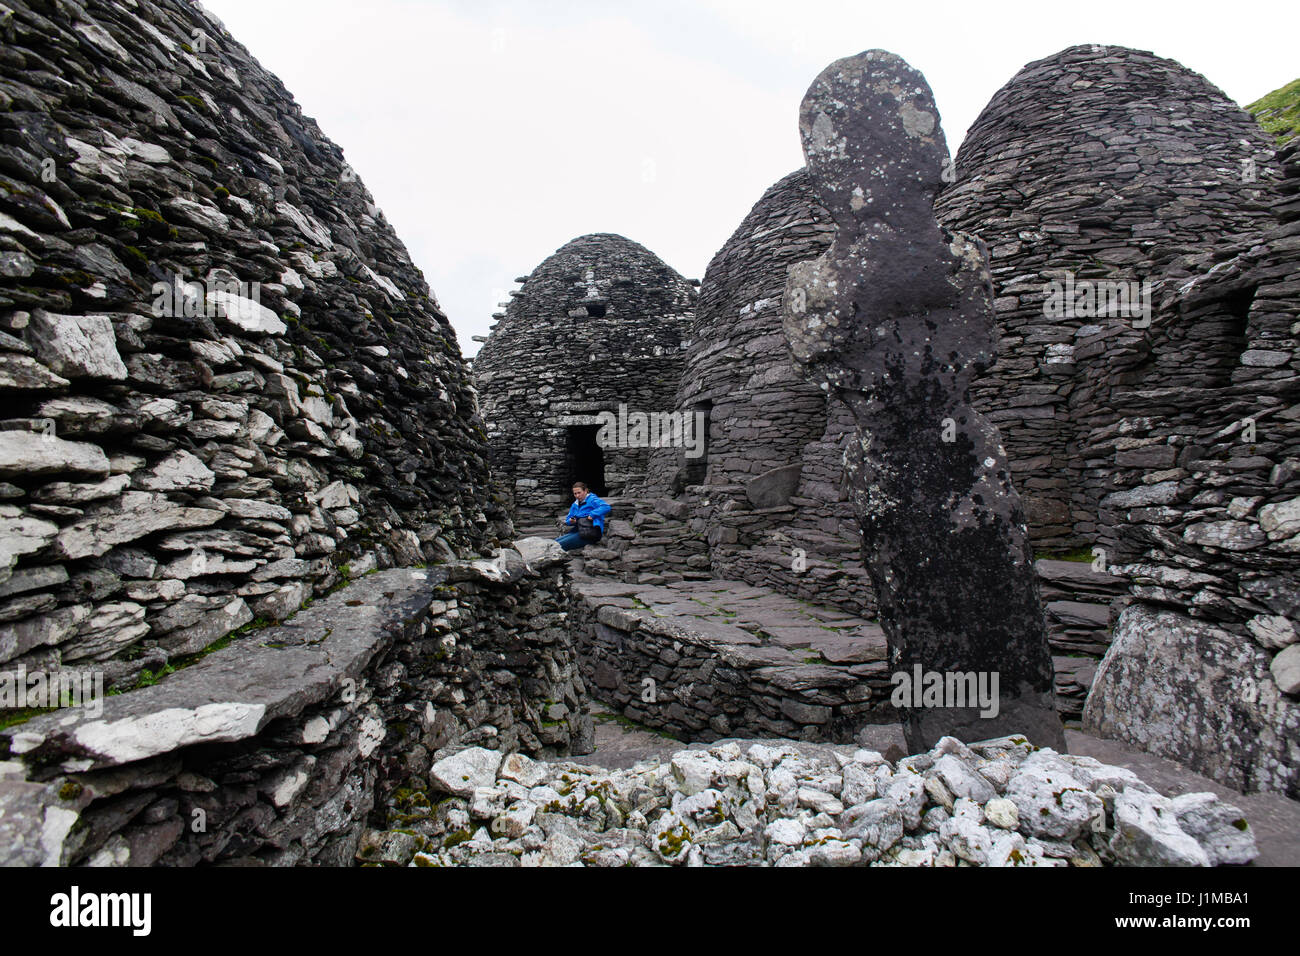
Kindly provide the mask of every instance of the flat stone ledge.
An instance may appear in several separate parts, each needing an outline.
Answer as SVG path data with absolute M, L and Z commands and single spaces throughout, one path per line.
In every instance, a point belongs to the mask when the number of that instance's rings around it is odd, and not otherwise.
M 84 769 L 109 767 L 145 759 L 195 744 L 229 742 L 251 738 L 278 717 L 297 713 L 338 693 L 347 679 L 358 680 L 381 646 L 431 609 L 438 586 L 447 579 L 446 567 L 423 569 L 391 569 L 364 577 L 298 613 L 290 622 L 260 631 L 213 653 L 155 685 L 104 699 L 103 714 L 92 720 L 84 710 L 64 710 L 45 714 L 0 733 L 9 739 L 10 752 L 29 762 L 40 762 L 44 757 L 79 756 L 91 761 Z

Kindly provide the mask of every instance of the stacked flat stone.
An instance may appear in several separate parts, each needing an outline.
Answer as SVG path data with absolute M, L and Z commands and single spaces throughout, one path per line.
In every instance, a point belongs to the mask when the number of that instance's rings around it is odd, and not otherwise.
M 572 501 L 570 486 L 580 479 L 595 487 L 595 476 L 575 473 L 566 455 L 566 428 L 601 424 L 600 412 L 618 413 L 621 404 L 631 413 L 671 413 L 696 297 L 695 287 L 643 246 L 615 234 L 591 234 L 568 242 L 525 278 L 474 361 L 474 374 L 480 391 L 495 479 L 511 491 L 520 524 L 553 527 Z M 605 444 L 603 483 L 614 496 L 643 480 L 650 454 L 650 447 L 619 447 Z
M 349 865 L 373 811 L 401 786 L 424 785 L 430 764 L 447 746 L 483 745 L 545 757 L 590 752 L 593 725 L 565 622 L 569 604 L 562 554 L 553 542 L 526 538 L 488 560 L 452 562 L 424 570 L 391 569 L 363 578 L 299 613 L 291 622 L 259 632 L 259 640 L 237 642 L 147 688 L 106 699 L 102 716 L 70 711 L 41 716 L 2 732 L 11 759 L 0 761 L 0 865 Z
M 969 745 L 946 737 L 930 750 L 891 762 L 877 751 L 770 740 L 732 740 L 614 771 L 573 763 L 541 763 L 476 747 L 449 754 L 431 767 L 429 790 L 406 789 L 386 806 L 388 829 L 366 833 L 356 859 L 366 866 L 878 866 L 989 866 L 993 867 L 1208 866 L 1245 864 L 1259 856 L 1254 833 L 1240 810 L 1206 791 L 1165 797 L 1125 768 L 1030 746 L 1022 736 Z
M 1191 388 L 1138 378 L 1117 396 L 1116 407 L 1125 411 L 1107 435 L 1112 491 L 1101 503 L 1103 516 L 1119 533 L 1121 552 L 1132 559 L 1114 570 L 1132 580 L 1132 602 L 1117 622 L 1114 641 L 1098 675 L 1085 715 L 1087 726 L 1170 757 L 1243 791 L 1273 790 L 1300 797 L 1300 765 L 1295 746 L 1300 733 L 1300 403 L 1300 140 L 1292 140 L 1277 153 L 1285 177 L 1271 193 L 1275 224 L 1258 242 L 1244 242 L 1233 258 L 1203 257 L 1199 272 L 1168 295 L 1158 316 L 1156 353 L 1183 328 L 1224 321 L 1245 310 L 1246 323 L 1231 366 L 1215 380 Z M 1167 459 L 1138 467 L 1125 453 L 1133 447 L 1167 450 Z
M 36 670 L 97 667 L 118 684 L 202 647 L 255 618 L 282 620 L 314 593 L 371 568 L 444 559 L 491 542 L 503 511 L 488 500 L 486 456 L 472 383 L 446 317 L 365 187 L 284 88 L 198 4 L 153 0 L 127 5 L 92 0 L 46 16 L 47 6 L 15 1 L 3 11 L 0 104 L 0 435 L 0 664 Z M 204 283 L 187 302 L 167 292 L 179 281 Z
M 684 411 L 707 409 L 711 424 L 705 459 L 692 460 L 673 450 L 654 451 L 645 492 L 689 501 L 688 522 L 693 538 L 708 541 L 710 566 L 718 576 L 781 589 L 800 598 L 831 603 L 859 613 L 874 609 L 869 583 L 859 556 L 860 535 L 841 485 L 842 443 L 851 424 L 845 408 L 805 381 L 790 360 L 780 328 L 779 305 L 788 266 L 824 252 L 834 232 L 828 215 L 812 195 L 806 172 L 799 169 L 768 189 L 711 262 L 704 276 L 691 345 L 675 404 Z
M 935 204 L 945 225 L 977 234 L 989 245 L 1000 336 L 997 362 L 974 386 L 975 402 L 1003 432 L 1035 541 L 1042 550 L 1114 544 L 1114 531 L 1098 518 L 1099 501 L 1110 491 L 1107 453 L 1096 448 L 1096 431 L 1116 422 L 1111 390 L 1133 379 L 1169 387 L 1202 387 L 1226 377 L 1243 343 L 1240 317 L 1201 315 L 1157 344 L 1141 318 L 1118 315 L 1047 316 L 1043 286 L 1054 280 L 1152 282 L 1151 309 L 1187 270 L 1187 260 L 1269 225 L 1265 186 L 1274 176 L 1271 141 L 1254 120 L 1207 80 L 1174 61 L 1122 47 L 1075 46 L 1026 66 L 994 96 L 971 128 L 955 160 L 955 179 Z M 1134 464 L 1169 465 L 1167 449 L 1126 450 Z M 1161 353 L 1143 366 L 1131 358 Z
M 891 702 L 891 672 L 884 633 L 877 624 L 826 607 L 810 608 L 771 590 L 741 583 L 716 580 L 652 587 L 596 581 L 575 583 L 569 638 L 579 657 L 583 675 L 593 694 L 629 719 L 688 740 L 713 740 L 733 735 L 774 736 L 841 742 L 854 740 L 866 725 L 897 722 L 900 712 Z

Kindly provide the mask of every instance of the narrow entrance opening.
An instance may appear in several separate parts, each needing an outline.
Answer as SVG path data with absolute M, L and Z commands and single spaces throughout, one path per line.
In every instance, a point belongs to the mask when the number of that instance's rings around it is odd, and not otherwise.
M 1223 347 L 1218 350 L 1215 386 L 1222 387 L 1231 384 L 1233 373 L 1240 363 L 1240 357 L 1249 344 L 1248 337 L 1249 314 L 1256 290 L 1253 286 L 1235 291 L 1227 296 L 1223 302 L 1226 318 L 1223 328 Z
M 683 431 L 690 429 L 692 440 L 684 450 L 679 453 L 679 466 L 671 483 L 671 494 L 675 497 L 683 493 L 687 486 L 703 484 L 707 478 L 710 444 L 709 435 L 711 426 L 712 402 L 706 401 L 684 412 L 689 421 L 683 421 Z
M 574 482 L 581 481 L 587 484 L 591 492 L 603 497 L 608 494 L 605 478 L 605 464 L 604 453 L 597 440 L 599 424 L 567 426 L 566 433 L 565 483 L 561 491 L 567 498 L 571 496 L 571 489 Z

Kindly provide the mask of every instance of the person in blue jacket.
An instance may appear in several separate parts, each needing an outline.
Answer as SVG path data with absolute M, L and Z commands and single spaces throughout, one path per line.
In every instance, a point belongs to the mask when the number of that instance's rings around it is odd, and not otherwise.
M 568 532 L 555 539 L 565 551 L 580 549 L 599 540 L 605 530 L 605 518 L 611 511 L 611 506 L 589 490 L 588 486 L 582 482 L 576 482 L 573 486 L 574 502 L 562 524 Z M 579 533 L 579 518 L 591 517 L 596 537 L 592 540 L 584 540 Z

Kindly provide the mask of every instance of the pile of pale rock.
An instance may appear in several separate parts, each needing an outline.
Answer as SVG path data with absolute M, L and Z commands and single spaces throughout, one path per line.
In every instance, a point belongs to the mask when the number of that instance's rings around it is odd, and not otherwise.
M 357 855 L 362 864 L 445 866 L 711 866 L 1090 866 L 1117 865 L 1206 866 L 1247 863 L 1258 855 L 1253 834 L 1240 811 L 1207 792 L 1165 798 L 1124 768 L 1104 765 L 1094 759 L 1035 748 L 1019 736 L 969 746 L 946 737 L 931 751 L 891 762 L 875 751 L 779 740 L 729 741 L 612 771 L 569 763 L 544 763 L 480 748 L 465 749 L 436 761 L 430 771 L 432 802 L 423 791 L 399 790 L 388 821 L 393 830 L 367 832 Z

